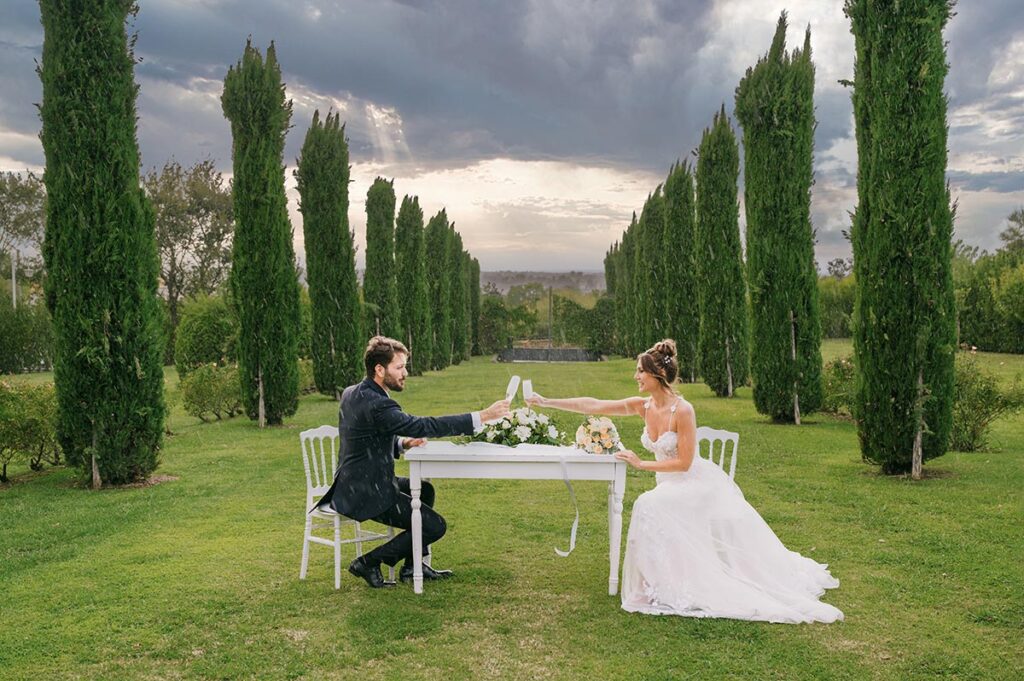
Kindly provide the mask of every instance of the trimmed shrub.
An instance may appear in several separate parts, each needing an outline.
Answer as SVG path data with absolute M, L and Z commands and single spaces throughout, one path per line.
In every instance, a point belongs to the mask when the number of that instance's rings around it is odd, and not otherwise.
M 235 361 L 235 346 L 239 331 L 238 319 L 222 297 L 204 296 L 189 301 L 183 309 L 175 343 L 175 366 L 180 376 L 184 377 L 192 370 L 200 365 L 209 364 L 222 366 Z
M 194 368 L 181 379 L 180 388 L 183 406 L 186 413 L 208 423 L 213 417 L 219 420 L 225 417 L 230 418 L 241 412 L 241 389 L 237 365 L 221 366 L 214 364 L 204 364 Z
M 1003 416 L 1011 414 L 1024 408 L 1024 388 L 1018 383 L 1009 391 L 1000 390 L 996 378 L 981 369 L 972 355 L 960 352 L 956 358 L 954 391 L 953 422 L 949 447 L 956 451 L 971 452 L 985 449 L 988 444 L 988 436 L 992 422 Z

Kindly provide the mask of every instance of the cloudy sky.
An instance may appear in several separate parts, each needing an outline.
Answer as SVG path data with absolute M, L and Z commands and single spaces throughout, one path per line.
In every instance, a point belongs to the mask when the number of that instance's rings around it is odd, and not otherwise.
M 842 235 L 855 203 L 856 150 L 849 92 L 836 81 L 852 77 L 853 42 L 840 0 L 590 0 L 336 0 L 143 0 L 133 29 L 138 32 L 139 138 L 144 172 L 173 158 L 186 165 L 210 157 L 230 176 L 230 131 L 218 101 L 227 67 L 238 60 L 248 35 L 261 50 L 274 39 L 294 112 L 285 155 L 297 254 L 303 259 L 302 228 L 291 172 L 314 108 L 340 110 L 350 139 L 352 174 L 350 220 L 362 255 L 365 193 L 376 175 L 394 178 L 396 194 L 417 194 L 428 216 L 443 206 L 484 269 L 598 270 L 607 249 L 677 158 L 687 158 L 722 102 L 732 112 L 734 90 L 743 73 L 768 48 L 779 12 L 789 10 L 791 45 L 802 43 L 803 29 L 810 24 L 816 73 L 816 176 L 812 206 L 819 264 L 851 253 Z M 949 180 L 958 205 L 956 236 L 992 251 L 1009 212 L 1024 204 L 1024 5 L 1018 0 L 963 0 L 946 31 L 949 60 Z M 36 1 L 2 0 L 0 16 L 0 170 L 40 169 L 43 161 L 36 106 L 42 91 L 34 69 L 43 43 Z

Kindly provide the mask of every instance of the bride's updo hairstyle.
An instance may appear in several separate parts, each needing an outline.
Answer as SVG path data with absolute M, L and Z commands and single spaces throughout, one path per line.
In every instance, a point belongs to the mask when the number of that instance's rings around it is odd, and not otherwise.
M 675 341 L 671 339 L 664 339 L 653 346 L 638 356 L 643 371 L 654 376 L 666 387 L 670 387 L 676 380 L 678 375 L 677 350 Z

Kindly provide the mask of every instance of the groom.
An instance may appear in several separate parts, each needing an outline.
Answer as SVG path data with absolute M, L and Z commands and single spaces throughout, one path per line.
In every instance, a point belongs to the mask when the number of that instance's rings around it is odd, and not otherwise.
M 382 563 L 392 566 L 405 559 L 399 578 L 411 582 L 413 573 L 411 525 L 412 513 L 409 479 L 395 476 L 394 465 L 403 450 L 426 443 L 423 438 L 471 434 L 482 422 L 501 418 L 509 412 L 509 401 L 499 401 L 479 413 L 437 417 L 417 417 L 406 414 L 387 392 L 404 390 L 409 352 L 400 341 L 381 336 L 370 338 L 364 354 L 365 380 L 344 390 L 340 401 L 339 426 L 339 466 L 332 486 L 314 507 L 333 510 L 356 521 L 372 520 L 406 531 L 349 564 L 349 572 L 364 579 L 373 589 L 393 585 L 383 579 L 380 568 Z M 446 530 L 445 519 L 432 509 L 435 493 L 431 484 L 424 481 L 421 492 L 422 535 L 424 548 L 442 537 Z M 423 564 L 424 579 L 437 579 L 451 574 L 450 570 L 435 570 Z

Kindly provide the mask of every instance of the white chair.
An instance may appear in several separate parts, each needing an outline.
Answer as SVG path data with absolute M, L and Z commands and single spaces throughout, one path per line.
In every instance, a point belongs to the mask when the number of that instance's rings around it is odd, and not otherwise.
M 697 446 L 697 455 L 702 456 L 718 466 L 725 471 L 725 459 L 729 458 L 728 472 L 730 479 L 734 479 L 738 449 L 738 443 L 739 437 L 738 433 L 710 428 L 703 425 L 696 430 Z M 704 456 L 702 442 L 708 441 L 707 456 Z M 731 449 L 728 443 L 732 444 Z
M 334 563 L 335 589 L 340 589 L 341 569 L 341 545 L 355 543 L 357 557 L 363 555 L 362 542 L 385 540 L 393 538 L 394 528 L 387 527 L 387 533 L 373 532 L 362 529 L 359 522 L 329 510 L 308 511 L 328 490 L 332 482 L 337 465 L 337 448 L 338 428 L 326 425 L 301 432 L 300 437 L 307 487 L 305 511 L 305 526 L 300 573 L 300 579 L 305 579 L 307 572 L 310 542 L 334 547 Z M 316 536 L 313 531 L 333 528 L 333 539 Z M 343 528 L 353 527 L 353 538 L 342 539 Z M 389 569 L 389 578 L 394 581 L 394 567 Z

